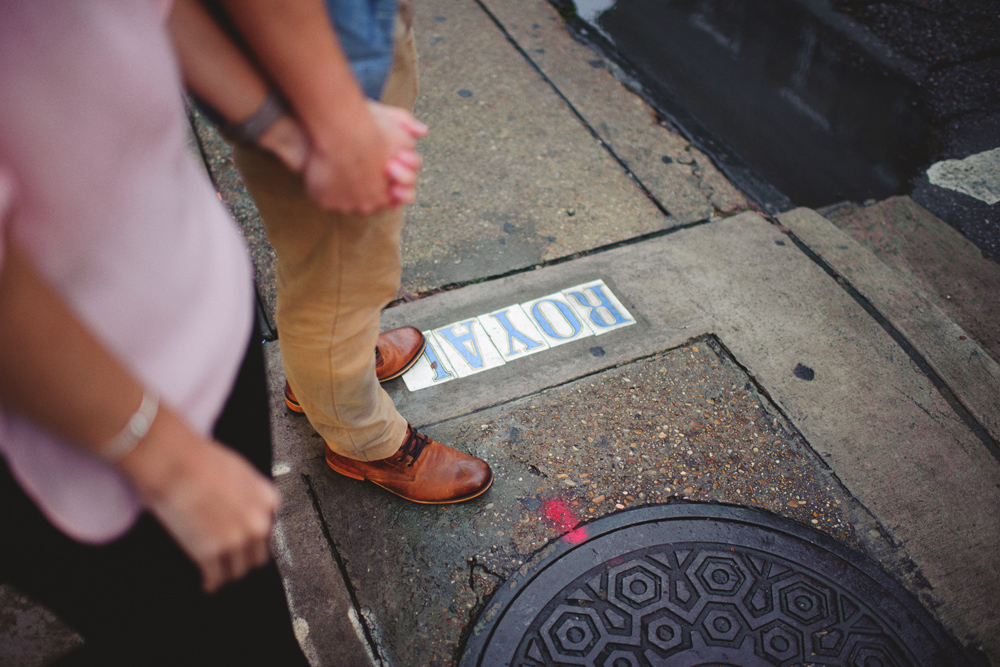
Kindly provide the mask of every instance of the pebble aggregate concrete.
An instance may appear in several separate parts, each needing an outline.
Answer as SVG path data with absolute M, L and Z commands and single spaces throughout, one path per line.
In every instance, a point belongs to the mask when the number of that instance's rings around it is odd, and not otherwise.
M 707 336 L 673 350 L 493 408 L 430 427 L 426 433 L 490 460 L 497 480 L 488 494 L 464 505 L 433 507 L 414 505 L 393 497 L 372 485 L 330 475 L 321 461 L 306 474 L 362 607 L 376 618 L 389 665 L 451 665 L 456 661 L 463 634 L 493 590 L 553 539 L 587 530 L 585 521 L 646 504 L 689 501 L 730 503 L 763 508 L 817 528 L 857 548 L 853 525 L 875 526 L 796 431 L 713 339 Z
M 81 645 L 83 640 L 47 609 L 38 605 L 7 584 L 0 587 L 0 665 L 7 667 L 39 667 Z

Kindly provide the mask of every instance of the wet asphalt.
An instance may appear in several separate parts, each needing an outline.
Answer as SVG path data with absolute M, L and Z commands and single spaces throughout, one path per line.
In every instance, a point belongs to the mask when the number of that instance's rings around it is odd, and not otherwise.
M 766 210 L 784 210 L 791 206 L 825 207 L 847 201 L 860 204 L 906 193 L 958 230 L 994 261 L 1000 261 L 1000 206 L 930 184 L 925 172 L 932 164 L 945 159 L 960 159 L 1000 146 L 1000 4 L 994 0 L 975 2 L 890 0 L 878 2 L 867 0 L 773 0 L 757 3 L 736 3 L 713 0 L 614 3 L 561 0 L 557 4 L 579 38 L 595 46 L 617 65 L 623 78 L 638 89 L 678 130 L 707 152 L 733 181 Z

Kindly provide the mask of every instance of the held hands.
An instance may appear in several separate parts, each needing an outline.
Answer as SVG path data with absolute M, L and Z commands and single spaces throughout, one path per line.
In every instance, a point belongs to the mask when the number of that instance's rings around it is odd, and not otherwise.
M 193 433 L 177 416 L 162 407 L 148 434 L 137 447 L 119 462 L 120 469 L 133 481 L 146 507 L 201 570 L 203 590 L 210 593 L 267 563 L 270 558 L 270 539 L 279 497 L 273 484 L 233 450 Z
M 405 110 L 368 100 L 366 108 L 341 125 L 328 127 L 324 137 L 315 137 L 303 159 L 297 158 L 302 152 L 288 151 L 274 151 L 268 143 L 270 131 L 261 138 L 260 145 L 271 150 L 291 168 L 302 173 L 311 197 L 322 207 L 339 212 L 369 214 L 413 202 L 421 160 L 416 151 L 416 140 L 426 134 L 427 128 Z
M 414 199 L 418 172 L 422 163 L 420 156 L 415 150 L 415 140 L 427 135 L 427 127 L 403 109 L 368 100 L 368 107 L 376 124 L 386 136 L 410 145 L 409 149 L 400 150 L 394 153 L 387 164 L 385 174 L 390 178 L 390 206 L 395 207 L 412 203 Z

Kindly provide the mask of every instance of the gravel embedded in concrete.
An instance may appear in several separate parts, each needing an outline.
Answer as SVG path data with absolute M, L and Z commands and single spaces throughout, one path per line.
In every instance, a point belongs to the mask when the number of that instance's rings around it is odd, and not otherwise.
M 797 433 L 710 336 L 671 351 L 426 429 L 432 437 L 488 459 L 495 472 L 494 487 L 483 497 L 461 505 L 430 507 L 401 502 L 373 485 L 335 476 L 317 459 L 307 474 L 338 554 L 342 558 L 359 601 L 393 664 L 450 665 L 457 654 L 463 633 L 491 593 L 546 544 L 597 517 L 647 504 L 693 501 L 731 503 L 763 508 L 819 529 L 853 545 L 857 545 L 849 520 L 857 508 Z

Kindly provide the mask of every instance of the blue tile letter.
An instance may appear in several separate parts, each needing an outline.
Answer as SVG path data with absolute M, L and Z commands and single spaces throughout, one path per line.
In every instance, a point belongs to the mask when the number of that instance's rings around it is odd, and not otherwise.
M 503 328 L 507 334 L 508 340 L 509 352 L 507 356 L 511 356 L 521 353 L 521 349 L 515 350 L 515 339 L 524 345 L 524 351 L 531 350 L 542 346 L 542 343 L 538 342 L 516 329 L 509 320 L 508 315 L 509 308 L 491 315 Z
M 449 328 L 443 328 L 435 331 L 443 336 L 454 349 L 459 352 L 472 369 L 478 369 L 484 366 L 483 358 L 476 339 L 473 327 L 475 320 L 470 320 L 456 324 Z M 454 327 L 465 327 L 468 331 L 463 334 L 455 334 Z
M 595 326 L 605 329 L 633 321 L 621 313 L 610 300 L 604 292 L 602 285 L 598 284 L 585 288 L 597 297 L 598 302 L 594 305 L 584 292 L 568 292 L 573 297 L 581 307 L 589 309 L 589 318 Z M 605 320 L 604 312 L 611 316 L 611 321 Z
M 566 303 L 552 299 L 544 299 L 537 302 L 532 306 L 531 313 L 533 317 L 539 325 L 545 334 L 553 338 L 558 339 L 566 340 L 574 338 L 582 330 L 582 324 L 579 320 L 576 315 Z M 550 303 L 556 306 L 567 322 L 573 329 L 572 333 L 567 336 L 559 335 L 539 308 L 542 303 Z
M 438 357 L 437 353 L 432 344 L 428 341 L 423 354 L 427 357 L 430 366 L 435 374 L 431 381 L 435 382 L 439 382 L 447 378 L 453 377 L 452 373 L 448 372 Z

